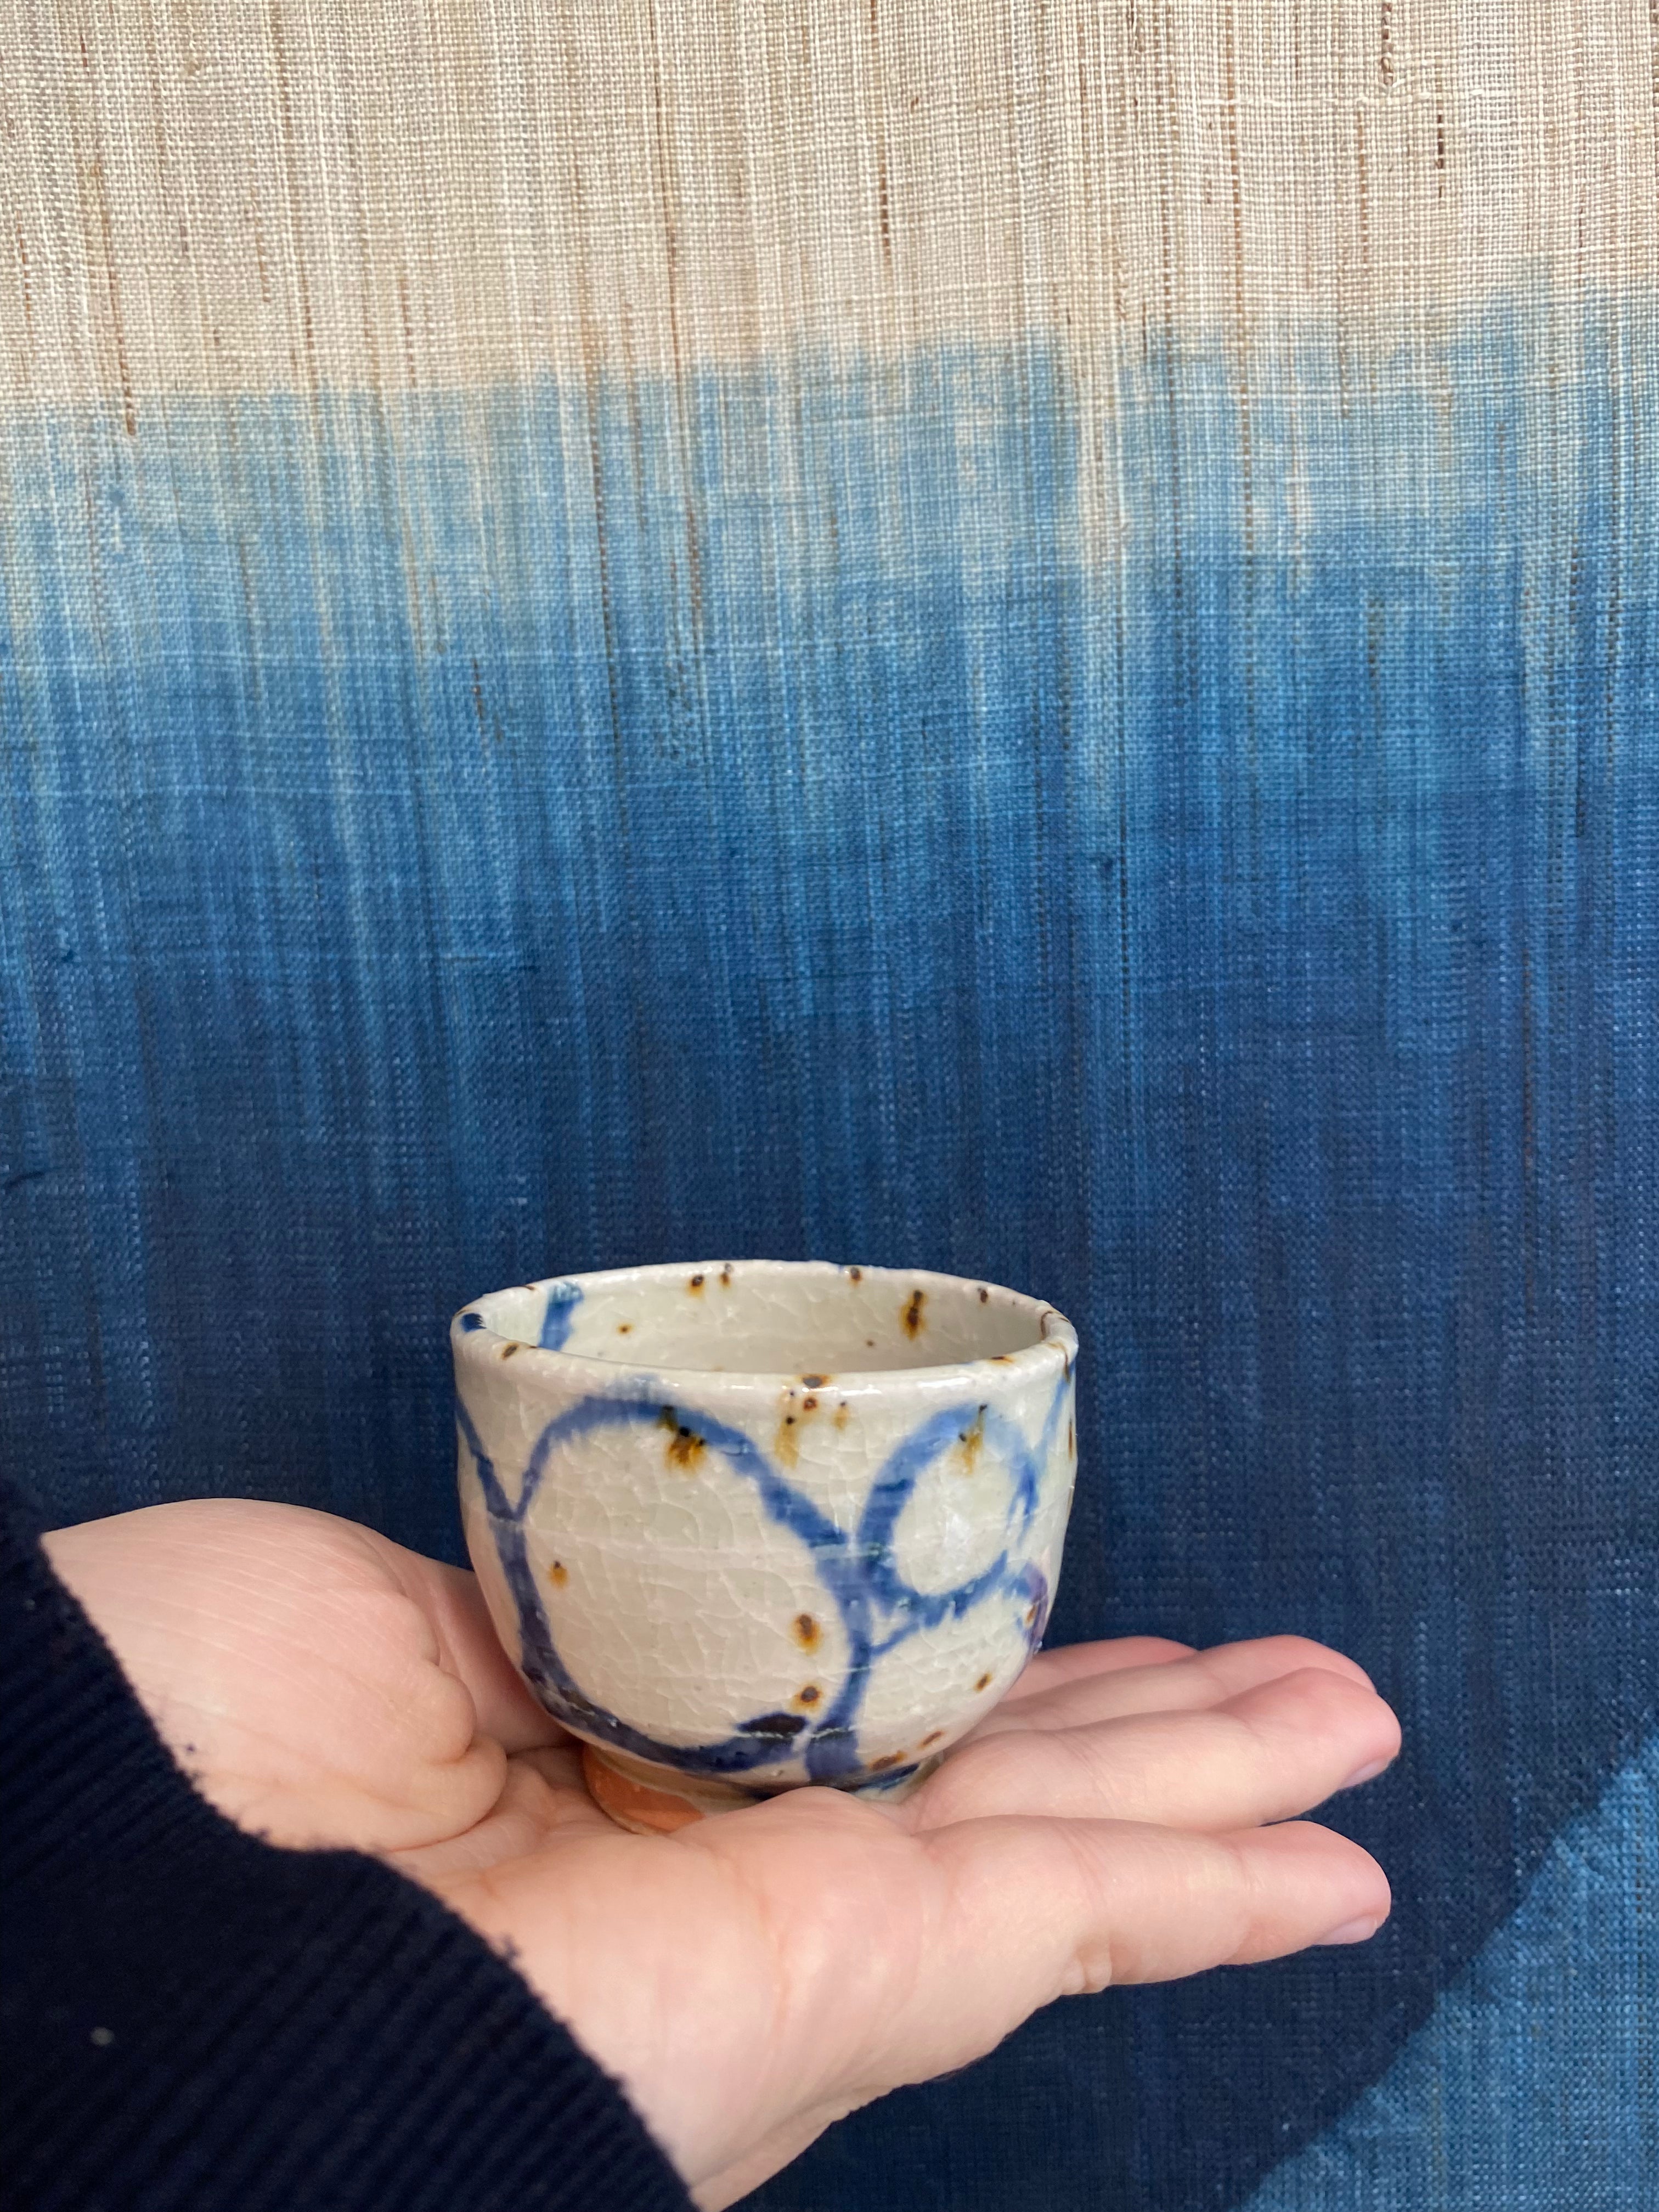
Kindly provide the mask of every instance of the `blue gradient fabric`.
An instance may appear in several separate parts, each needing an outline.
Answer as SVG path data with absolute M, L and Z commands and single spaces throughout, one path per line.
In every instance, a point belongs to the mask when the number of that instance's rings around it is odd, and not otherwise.
M 1659 2187 L 1659 178 L 1647 0 L 1315 0 L 1299 9 L 911 0 L 341 9 L 317 0 L 76 11 L 3 0 L 4 264 L 0 270 L 0 1425 L 7 1462 L 72 1518 L 206 1492 L 299 1500 L 456 1554 L 447 1316 L 498 1285 L 636 1260 L 765 1255 L 939 1267 L 1039 1291 L 1079 1327 L 1081 1477 L 1051 1641 L 1149 1630 L 1202 1642 L 1295 1629 L 1358 1656 L 1403 1715 L 1400 1767 L 1332 1815 L 1383 1858 L 1399 1902 L 1370 1947 L 1056 2007 L 977 2067 L 848 2120 L 754 2201 L 791 2212 L 1648 2212 Z

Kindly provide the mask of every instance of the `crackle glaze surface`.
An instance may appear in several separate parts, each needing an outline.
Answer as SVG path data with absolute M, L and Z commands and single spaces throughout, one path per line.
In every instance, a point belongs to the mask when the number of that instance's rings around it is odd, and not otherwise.
M 1052 1307 L 1001 1287 L 933 1274 L 810 1262 L 718 1261 L 552 1279 L 476 1299 L 453 1320 L 461 1500 L 468 1544 L 499 1632 L 544 1704 L 575 1732 L 620 1759 L 761 1792 L 808 1783 L 899 1787 L 976 1721 L 1014 1681 L 1042 1638 L 1053 1595 L 1075 1471 L 1074 1331 Z

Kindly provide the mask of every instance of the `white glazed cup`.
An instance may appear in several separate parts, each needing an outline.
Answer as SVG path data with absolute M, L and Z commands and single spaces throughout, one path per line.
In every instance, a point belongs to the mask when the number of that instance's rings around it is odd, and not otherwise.
M 1006 1288 L 928 1272 L 751 1260 L 620 1269 L 503 1290 L 472 1301 L 453 1322 L 462 1511 L 469 1549 L 497 1630 L 538 1698 L 586 1746 L 589 1787 L 623 1826 L 661 1829 L 809 1783 L 901 1796 L 1008 1690 L 1042 1639 L 1055 1583 L 1075 1473 L 1074 1330 L 1052 1306 Z

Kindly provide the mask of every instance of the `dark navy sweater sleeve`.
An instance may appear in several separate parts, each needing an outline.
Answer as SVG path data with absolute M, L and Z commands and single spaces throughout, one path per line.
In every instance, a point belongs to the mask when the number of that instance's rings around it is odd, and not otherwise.
M 166 1749 L 105 1644 L 46 1563 L 27 1507 L 0 1492 L 0 2154 L 11 2212 L 688 2212 L 688 2195 L 627 2101 L 501 1957 L 434 1898 L 385 1865 L 356 1852 L 278 1850 L 237 1829 L 198 1796 Z

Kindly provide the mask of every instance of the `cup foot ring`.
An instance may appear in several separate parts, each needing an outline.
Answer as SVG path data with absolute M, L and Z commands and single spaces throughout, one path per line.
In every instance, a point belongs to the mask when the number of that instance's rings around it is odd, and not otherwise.
M 667 1834 L 706 1817 L 750 1807 L 763 1800 L 762 1794 L 717 1781 L 678 1774 L 672 1770 L 602 1751 L 592 1744 L 582 1744 L 583 1776 L 593 1801 L 615 1824 L 638 1834 Z M 859 1785 L 847 1793 L 884 1803 L 899 1802 L 933 1772 L 939 1762 L 937 1754 L 890 1783 L 878 1779 Z

